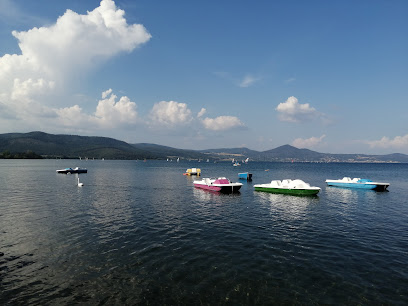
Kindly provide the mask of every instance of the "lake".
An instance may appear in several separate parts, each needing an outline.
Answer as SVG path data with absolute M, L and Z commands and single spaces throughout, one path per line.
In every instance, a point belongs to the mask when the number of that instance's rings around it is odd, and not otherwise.
M 375 304 L 408 305 L 408 164 L 342 164 L 250 162 L 235 168 L 231 163 L 213 163 L 150 161 L 0 160 L 0 305 L 90 304 L 209 305 L 323 304 L 371 305 Z M 221 194 L 193 188 L 194 177 L 182 176 L 186 168 L 201 167 L 203 177 L 225 176 L 238 182 L 238 172 L 252 172 L 253 182 L 240 181 L 244 184 L 238 194 Z M 252 185 L 287 178 L 298 178 L 322 189 L 317 197 L 301 197 L 255 192 Z M 345 176 L 366 178 L 391 184 L 388 192 L 346 189 L 325 186 L 325 179 L 340 179 Z M 77 175 L 57 174 L 55 170 L 75 166 L 87 168 L 89 173 L 79 175 L 83 188 L 76 186 Z

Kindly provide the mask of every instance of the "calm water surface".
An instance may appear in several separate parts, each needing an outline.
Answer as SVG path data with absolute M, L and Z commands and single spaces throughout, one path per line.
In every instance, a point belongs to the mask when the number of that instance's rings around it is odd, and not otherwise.
M 229 163 L 200 163 L 153 161 L 142 161 L 0 160 L 0 305 L 124 304 L 211 305 L 320 304 L 407 305 L 408 299 L 408 164 L 344 164 L 254 163 L 235 168 Z M 226 176 L 237 182 L 237 172 L 250 171 L 253 175 L 253 182 L 244 182 L 239 194 L 228 195 L 215 193 L 193 188 L 193 178 L 181 175 L 190 167 L 200 167 L 204 177 Z M 317 197 L 299 197 L 254 192 L 253 184 L 288 178 L 299 178 L 323 189 Z M 325 186 L 324 179 L 344 176 L 368 178 L 390 183 L 389 192 L 344 189 Z M 77 175 L 56 174 L 55 169 L 77 166 L 88 168 L 88 173 L 79 175 L 85 186 L 81 188 L 76 185 Z

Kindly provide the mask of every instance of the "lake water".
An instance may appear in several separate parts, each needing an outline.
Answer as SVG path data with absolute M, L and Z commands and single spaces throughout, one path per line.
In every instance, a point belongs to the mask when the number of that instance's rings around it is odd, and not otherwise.
M 235 168 L 229 163 L 208 163 L 151 161 L 0 160 L 0 305 L 37 305 L 96 304 L 203 305 L 325 304 L 362 305 L 383 304 L 408 305 L 408 164 L 324 164 L 255 162 Z M 253 182 L 245 182 L 239 194 L 220 194 L 193 188 L 194 177 L 182 176 L 186 168 L 201 167 L 203 177 L 225 176 L 238 182 L 238 172 L 253 172 Z M 288 178 L 299 178 L 322 189 L 317 197 L 300 197 L 254 192 L 253 184 Z M 367 178 L 390 183 L 389 192 L 345 189 L 325 186 L 325 178 L 337 179 L 344 176 Z M 77 175 L 57 174 L 55 170 L 74 166 L 87 167 L 88 173 L 79 176 L 85 187 L 76 186 Z

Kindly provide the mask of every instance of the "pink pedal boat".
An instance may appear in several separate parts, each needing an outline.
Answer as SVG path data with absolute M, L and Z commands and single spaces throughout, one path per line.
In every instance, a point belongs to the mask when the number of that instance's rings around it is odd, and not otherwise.
M 224 177 L 221 177 L 217 179 L 213 178 L 204 178 L 201 180 L 197 180 L 193 182 L 195 187 L 207 190 L 227 193 L 238 192 L 240 188 L 241 188 L 243 184 L 241 183 L 233 183 L 228 179 Z

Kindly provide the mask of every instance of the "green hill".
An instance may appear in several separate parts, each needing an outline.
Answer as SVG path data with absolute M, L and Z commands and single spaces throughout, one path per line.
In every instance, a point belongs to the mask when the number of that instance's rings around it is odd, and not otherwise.
M 127 159 L 154 159 L 162 157 L 157 154 L 136 148 L 125 142 L 105 137 L 94 137 L 70 135 L 56 135 L 39 132 L 31 132 L 29 133 L 18 133 L 0 134 L 0 152 L 8 151 L 13 153 L 20 152 L 32 151 L 40 155 L 47 157 L 79 158 L 80 157 L 84 158 Z
M 290 161 L 301 162 L 395 162 L 408 163 L 408 155 L 397 153 L 385 155 L 343 154 L 335 154 L 321 153 L 306 149 L 299 149 L 289 145 L 285 145 L 269 150 L 260 152 L 246 148 L 234 148 L 212 149 L 197 151 L 180 149 L 154 144 L 145 143 L 131 144 L 111 138 L 90 136 L 64 135 L 56 135 L 39 132 L 31 132 L 29 133 L 16 133 L 0 134 L 0 158 L 36 158 L 40 155 L 46 158 L 68 158 L 123 159 L 177 159 L 200 159 L 227 160 L 233 158 L 240 160 L 249 157 L 251 161 L 269 161 L 286 162 Z
M 207 155 L 193 150 L 189 150 L 177 149 L 165 146 L 144 143 L 134 144 L 129 144 L 125 142 L 110 138 L 104 137 L 48 134 L 43 132 L 31 132 L 29 133 L 16 133 L 0 134 L 0 152 L 14 153 L 33 152 L 47 158 L 74 158 L 117 159 L 122 160 L 131 159 L 164 159 L 169 158 L 196 159 L 202 159 L 207 158 Z

